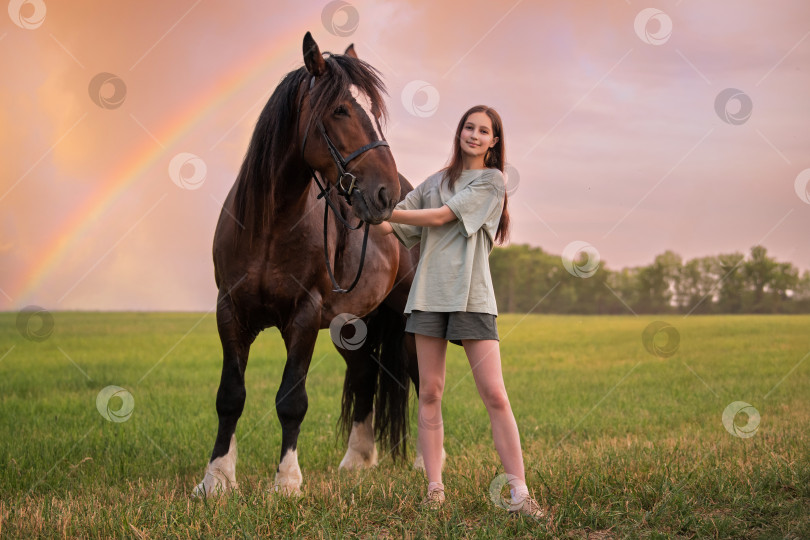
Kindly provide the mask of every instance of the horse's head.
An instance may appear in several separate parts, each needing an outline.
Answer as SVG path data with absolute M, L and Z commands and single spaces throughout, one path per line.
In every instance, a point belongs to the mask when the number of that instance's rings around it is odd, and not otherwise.
M 353 46 L 349 47 L 344 55 L 330 55 L 325 60 L 311 34 L 307 31 L 303 44 L 305 68 L 310 76 L 305 78 L 299 90 L 298 134 L 304 160 L 327 181 L 349 197 L 355 215 L 366 222 L 377 224 L 390 218 L 392 211 L 400 196 L 400 185 L 394 159 L 381 130 L 381 120 L 386 114 L 382 96 L 385 92 L 384 86 L 375 69 L 356 57 Z

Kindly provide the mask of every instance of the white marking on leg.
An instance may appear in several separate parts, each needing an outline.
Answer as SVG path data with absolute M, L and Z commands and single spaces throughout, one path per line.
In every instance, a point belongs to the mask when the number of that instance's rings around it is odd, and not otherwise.
M 354 469 L 365 468 L 376 466 L 378 461 L 378 457 L 373 430 L 373 409 L 362 422 L 353 422 L 352 429 L 349 438 L 347 451 L 338 468 Z
M 275 491 L 284 495 L 294 495 L 298 496 L 302 495 L 300 488 L 303 478 L 298 462 L 297 455 L 297 449 L 288 449 L 279 465 L 278 470 L 275 477 L 274 486 Z
M 203 481 L 194 488 L 192 495 L 195 497 L 202 497 L 215 496 L 239 488 L 235 478 L 235 471 L 237 459 L 237 447 L 235 434 L 233 434 L 230 442 L 229 449 L 226 455 L 217 458 L 208 463 Z

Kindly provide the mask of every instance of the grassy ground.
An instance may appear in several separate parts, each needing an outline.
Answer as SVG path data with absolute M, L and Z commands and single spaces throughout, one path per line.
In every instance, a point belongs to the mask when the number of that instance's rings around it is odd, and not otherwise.
M 286 356 L 278 330 L 265 331 L 253 346 L 247 374 L 248 402 L 238 428 L 240 493 L 212 503 L 190 500 L 189 492 L 202 478 L 216 430 L 214 399 L 220 373 L 221 353 L 213 315 L 150 313 L 55 313 L 52 335 L 41 341 L 25 340 L 17 329 L 15 313 L 1 313 L 0 328 L 0 537 L 252 537 L 256 536 L 325 537 L 756 538 L 810 538 L 810 398 L 810 316 L 665 317 L 681 338 L 673 355 L 658 358 L 645 349 L 641 334 L 657 317 L 588 317 L 503 314 L 498 318 L 505 382 L 521 434 L 529 489 L 555 513 L 546 524 L 512 518 L 490 501 L 489 484 L 503 472 L 492 442 L 489 422 L 461 348 L 450 344 L 444 402 L 447 505 L 437 513 L 418 509 L 427 483 L 422 473 L 382 455 L 379 467 L 358 473 L 337 470 L 346 447 L 334 437 L 345 365 L 324 330 L 320 334 L 307 384 L 310 407 L 299 438 L 299 458 L 304 477 L 305 498 L 289 500 L 270 494 L 280 446 L 280 431 L 273 404 Z M 124 423 L 105 420 L 95 406 L 99 392 L 110 384 L 125 388 L 134 398 L 134 411 Z M 760 413 L 760 424 L 748 439 L 732 435 L 721 422 L 725 408 L 737 400 L 749 403 Z M 413 456 L 417 420 L 413 406 L 409 452 Z M 649 342 L 667 350 L 664 331 Z M 735 425 L 742 430 L 749 417 L 740 412 Z M 124 403 L 117 397 L 110 402 L 113 411 Z

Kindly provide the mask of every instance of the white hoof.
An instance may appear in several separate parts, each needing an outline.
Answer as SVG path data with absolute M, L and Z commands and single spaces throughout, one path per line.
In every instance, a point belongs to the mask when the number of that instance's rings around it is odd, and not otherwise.
M 348 448 L 346 453 L 339 465 L 339 468 L 350 469 L 362 469 L 376 466 L 378 462 L 378 456 L 372 427 L 373 413 L 369 413 L 363 422 L 354 422 L 348 443 Z
M 425 471 L 424 460 L 421 451 L 417 448 L 417 454 L 413 464 L 414 469 L 421 470 Z M 442 449 L 442 454 L 441 465 L 443 470 L 446 461 L 447 455 L 443 446 Z
M 192 496 L 196 498 L 203 498 L 226 493 L 238 487 L 235 477 L 235 470 L 237 458 L 237 448 L 235 434 L 231 438 L 229 449 L 227 454 L 215 459 L 208 464 L 203 481 L 194 488 Z
M 281 462 L 276 473 L 274 483 L 274 491 L 285 496 L 303 496 L 300 488 L 303 479 L 297 458 L 297 450 L 288 450 Z

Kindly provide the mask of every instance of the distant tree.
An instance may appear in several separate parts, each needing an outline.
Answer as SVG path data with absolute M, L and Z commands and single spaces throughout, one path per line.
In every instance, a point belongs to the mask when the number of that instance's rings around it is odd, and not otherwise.
M 799 277 L 799 271 L 790 263 L 780 263 L 769 257 L 764 246 L 753 246 L 748 260 L 741 252 L 696 258 L 684 263 L 679 255 L 669 250 L 656 256 L 650 265 L 611 271 L 603 260 L 597 271 L 589 277 L 574 276 L 565 269 L 561 257 L 524 244 L 495 248 L 490 257 L 490 268 L 499 310 L 505 312 L 608 314 L 645 313 L 670 313 L 677 310 L 682 313 L 810 313 L 810 270 Z M 577 262 L 581 267 L 586 261 L 584 253 Z
M 511 246 L 507 248 L 495 247 L 490 256 L 490 270 L 496 298 L 496 302 L 499 307 L 499 311 L 516 312 L 514 283 L 521 268 L 514 261 L 517 255 L 517 246 Z
M 680 274 L 682 263 L 680 256 L 671 251 L 667 251 L 657 256 L 652 264 L 641 268 L 639 272 L 637 281 L 638 291 L 637 311 L 647 313 L 664 313 L 672 311 L 671 299 L 678 286 L 677 282 Z
M 719 311 L 726 313 L 742 313 L 744 302 L 745 284 L 745 280 L 741 266 L 744 262 L 744 255 L 738 252 L 730 254 L 722 254 L 718 256 L 718 264 L 720 279 L 718 286 L 718 305 Z
M 606 283 L 612 290 L 612 294 L 616 298 L 612 302 L 608 312 L 611 313 L 628 313 L 628 310 L 636 311 L 633 306 L 637 306 L 639 302 L 639 288 L 637 284 L 639 272 L 639 268 L 623 268 L 622 270 L 614 272 L 610 272 L 606 279 Z
M 606 262 L 602 260 L 599 267 L 593 275 L 587 278 L 574 278 L 574 281 L 569 280 L 569 284 L 575 289 L 577 308 L 575 312 L 589 314 L 611 313 L 616 303 L 616 299 L 609 289 L 605 286 L 612 272 L 606 268 Z
M 795 312 L 797 306 L 795 306 L 791 296 L 795 295 L 797 287 L 799 283 L 799 272 L 790 262 L 785 263 L 777 263 L 774 272 L 774 276 L 772 281 L 768 288 L 772 301 L 772 307 L 771 312 L 775 313 L 784 311 Z
M 710 313 L 714 311 L 715 307 L 714 297 L 716 296 L 715 287 L 721 277 L 718 273 L 720 266 L 716 257 L 709 256 L 690 260 L 682 266 L 676 292 L 677 305 L 683 313 Z
M 797 282 L 793 295 L 791 299 L 794 304 L 794 311 L 799 312 L 806 313 L 810 312 L 810 271 L 805 271 L 802 276 Z
M 551 302 L 551 294 L 543 302 L 539 303 L 560 278 L 562 268 L 559 268 L 559 258 L 546 254 L 540 247 L 531 247 L 525 244 L 517 244 L 504 248 L 500 247 L 494 248 L 490 258 L 490 267 L 496 299 L 500 311 L 525 313 L 531 311 L 540 312 L 547 311 Z
M 795 298 L 798 300 L 810 300 L 810 271 L 805 271 L 802 276 L 801 280 L 798 280 L 797 285 L 795 291 Z
M 767 256 L 767 250 L 763 246 L 757 245 L 751 248 L 751 257 L 743 265 L 743 273 L 746 283 L 746 289 L 751 293 L 747 299 L 747 311 L 758 313 L 768 312 L 772 311 L 772 299 L 766 297 L 767 289 L 771 286 L 776 276 L 777 262 Z

